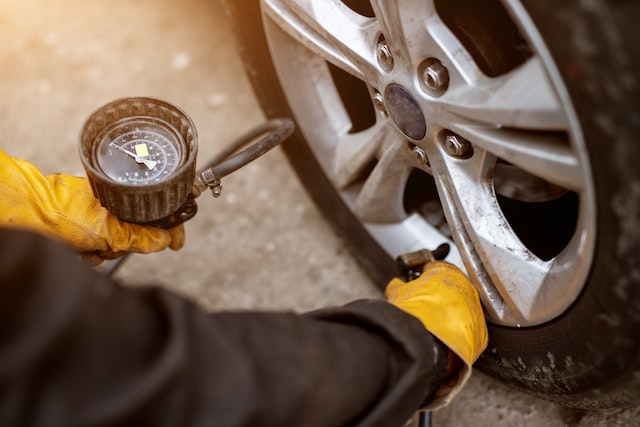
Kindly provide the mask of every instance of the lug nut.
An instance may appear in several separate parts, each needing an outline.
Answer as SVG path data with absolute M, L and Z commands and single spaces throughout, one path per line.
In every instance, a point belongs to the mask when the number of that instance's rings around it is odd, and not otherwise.
M 383 95 L 378 92 L 376 92 L 373 97 L 373 103 L 376 109 L 380 111 L 386 115 L 386 108 L 384 103 L 384 99 Z
M 441 62 L 434 59 L 431 62 L 424 70 L 422 75 L 424 83 L 428 89 L 435 91 L 440 91 L 444 90 L 448 87 L 449 81 L 449 76 L 448 72 L 446 68 Z
M 445 137 L 444 146 L 448 154 L 453 157 L 462 159 L 466 159 L 470 158 L 473 154 L 473 148 L 470 142 L 463 138 L 457 135 L 450 134 Z
M 388 72 L 393 68 L 394 62 L 390 47 L 382 37 L 378 43 L 376 51 L 377 59 L 379 64 L 384 70 Z
M 413 151 L 414 157 L 417 162 L 423 165 L 429 165 L 429 160 L 424 150 L 417 146 L 414 146 Z

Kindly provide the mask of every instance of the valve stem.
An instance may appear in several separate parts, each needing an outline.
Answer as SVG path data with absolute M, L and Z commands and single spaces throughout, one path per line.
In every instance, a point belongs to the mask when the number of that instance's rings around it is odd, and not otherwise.
M 449 253 L 450 249 L 450 245 L 444 242 L 433 251 L 425 249 L 407 253 L 401 255 L 396 258 L 396 262 L 400 273 L 406 280 L 412 280 L 418 278 L 422 273 L 424 265 L 435 260 L 444 260 Z

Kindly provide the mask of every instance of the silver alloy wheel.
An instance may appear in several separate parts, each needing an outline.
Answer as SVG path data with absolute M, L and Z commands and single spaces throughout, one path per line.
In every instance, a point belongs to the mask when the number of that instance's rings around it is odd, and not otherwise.
M 407 183 L 415 169 L 432 174 L 457 251 L 447 259 L 466 269 L 478 289 L 490 322 L 511 326 L 532 326 L 551 320 L 564 312 L 579 295 L 591 265 L 595 236 L 595 198 L 590 168 L 577 120 L 555 67 L 530 19 L 516 0 L 504 4 L 532 51 L 525 63 L 502 75 L 487 77 L 463 43 L 443 21 L 433 1 L 372 0 L 373 16 L 360 15 L 340 0 L 265 0 L 261 2 L 269 48 L 285 93 L 297 121 L 326 175 L 365 227 L 392 258 L 407 251 L 438 246 L 450 239 L 421 213 L 406 211 L 404 200 Z M 541 183 L 548 184 L 549 191 L 542 191 L 542 197 L 554 198 L 568 192 L 576 195 L 575 230 L 551 258 L 541 257 L 522 241 L 504 207 L 502 199 L 527 192 L 521 199 L 528 203 L 539 199 L 534 190 Z M 335 83 L 328 63 L 366 83 L 375 113 L 374 123 L 365 129 L 353 131 L 349 113 Z

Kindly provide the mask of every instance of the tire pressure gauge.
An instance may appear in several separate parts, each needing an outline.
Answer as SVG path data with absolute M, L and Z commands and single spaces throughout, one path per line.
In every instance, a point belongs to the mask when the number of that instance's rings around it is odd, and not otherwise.
M 84 125 L 80 137 L 80 156 L 95 195 L 107 209 L 123 220 L 138 223 L 150 223 L 167 220 L 188 201 L 194 181 L 197 149 L 197 134 L 193 122 L 182 110 L 166 102 L 150 98 L 123 98 L 104 105 L 89 116 Z
M 80 157 L 95 196 L 99 199 L 102 205 L 122 220 L 165 227 L 172 227 L 192 217 L 198 209 L 194 199 L 206 188 L 211 188 L 215 197 L 219 196 L 221 187 L 220 179 L 263 154 L 284 140 L 293 130 L 293 123 L 288 119 L 275 119 L 257 128 L 232 144 L 220 155 L 208 164 L 203 172 L 196 172 L 196 159 L 198 146 L 196 129 L 191 119 L 179 108 L 169 103 L 151 98 L 136 97 L 119 99 L 102 106 L 89 116 L 82 129 L 79 144 Z M 237 150 L 265 133 L 267 135 L 242 151 Z

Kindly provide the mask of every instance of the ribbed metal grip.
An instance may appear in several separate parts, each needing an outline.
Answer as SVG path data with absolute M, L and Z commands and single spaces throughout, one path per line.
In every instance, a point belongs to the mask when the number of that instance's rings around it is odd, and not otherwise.
M 192 120 L 179 108 L 169 103 L 157 99 L 142 97 L 132 97 L 115 100 L 97 109 L 85 122 L 80 135 L 79 144 L 80 156 L 94 194 L 100 201 L 101 205 L 123 220 L 138 223 L 147 223 L 159 220 L 168 216 L 175 212 L 186 203 L 194 184 L 197 150 L 197 132 Z M 166 179 L 159 182 L 142 185 L 134 185 L 113 181 L 95 163 L 95 147 L 102 132 L 111 125 L 124 119 L 135 117 L 151 117 L 162 121 L 181 136 L 186 144 L 185 161 Z

